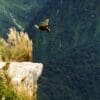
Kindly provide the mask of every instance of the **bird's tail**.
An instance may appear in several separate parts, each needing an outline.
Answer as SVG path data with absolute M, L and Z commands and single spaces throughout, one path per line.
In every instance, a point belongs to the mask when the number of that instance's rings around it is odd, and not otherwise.
M 39 29 L 39 26 L 38 25 L 34 25 L 35 28 Z

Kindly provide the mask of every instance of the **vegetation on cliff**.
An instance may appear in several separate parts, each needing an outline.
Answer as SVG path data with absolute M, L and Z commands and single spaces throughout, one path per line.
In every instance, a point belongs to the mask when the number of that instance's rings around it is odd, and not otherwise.
M 27 61 L 32 61 L 32 49 L 33 47 L 32 40 L 29 38 L 28 33 L 24 32 L 23 31 L 19 32 L 14 28 L 10 28 L 9 30 L 8 37 L 5 39 L 1 37 L 0 38 L 0 61 L 4 61 L 10 63 L 8 62 L 15 61 L 20 61 L 18 62 Z M 5 68 L 0 69 L 0 100 L 30 100 L 30 96 L 24 91 L 24 87 L 23 90 L 21 87 L 22 92 L 18 92 L 20 91 L 17 92 L 17 89 L 14 89 L 16 88 L 12 86 L 10 77 L 8 75 L 7 71 L 8 67 L 6 66 L 3 67 Z M 36 88 L 34 88 L 33 95 L 34 100 L 36 100 Z M 0 68 L 2 67 L 0 64 Z
M 0 100 L 30 100 L 30 97 L 25 93 L 27 92 L 23 92 L 25 91 L 18 93 L 20 92 L 16 92 L 14 88 L 11 87 L 13 87 L 10 83 L 10 78 L 8 76 L 6 71 L 4 70 L 0 70 Z M 36 91 L 34 91 L 34 95 L 33 95 L 35 99 L 33 100 L 36 100 Z
M 28 33 L 24 32 L 18 32 L 15 28 L 11 28 L 9 29 L 8 38 L 6 40 L 2 38 L 0 38 L 0 60 L 3 61 L 32 61 L 32 40 L 28 37 Z

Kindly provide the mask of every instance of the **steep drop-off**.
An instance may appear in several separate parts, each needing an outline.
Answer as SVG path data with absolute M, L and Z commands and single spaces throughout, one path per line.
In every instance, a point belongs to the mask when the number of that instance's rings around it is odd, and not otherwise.
M 31 22 L 28 28 L 28 31 L 30 31 L 32 37 L 35 37 L 36 50 L 35 51 L 35 57 L 36 61 L 39 61 L 44 63 L 44 71 L 40 81 L 40 89 L 39 93 L 41 97 L 40 96 L 39 100 L 89 100 L 95 100 L 100 98 L 99 93 L 99 88 L 100 90 L 99 83 L 99 76 L 100 68 L 99 70 L 100 61 L 99 63 L 100 57 L 100 51 L 99 53 L 100 47 L 100 37 L 99 32 L 100 34 L 100 27 L 99 29 L 100 24 L 99 17 L 100 17 L 99 13 L 100 5 L 99 1 L 95 0 L 86 0 L 82 1 L 78 0 L 74 1 L 75 0 L 55 0 L 50 1 L 48 0 L 48 2 L 44 6 L 36 15 Z M 44 17 L 49 17 L 50 19 L 50 26 L 52 31 L 50 33 L 39 31 L 32 27 L 33 24 L 36 23 L 42 19 L 46 18 Z M 33 34 L 33 30 L 34 32 L 36 34 Z

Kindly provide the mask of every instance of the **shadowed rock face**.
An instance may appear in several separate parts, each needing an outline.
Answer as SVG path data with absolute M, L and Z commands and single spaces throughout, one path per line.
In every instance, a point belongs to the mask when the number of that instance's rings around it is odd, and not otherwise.
M 43 68 L 43 64 L 41 63 L 24 62 L 11 62 L 8 64 L 5 62 L 0 62 L 0 69 L 2 70 L 6 69 L 8 77 L 12 78 L 11 79 L 11 83 L 17 90 L 17 91 L 21 92 L 26 91 L 26 93 L 30 95 L 32 97 L 34 93 L 35 91 L 36 93 L 37 87 L 37 82 L 39 77 L 41 76 Z M 34 99 L 29 99 L 32 100 Z

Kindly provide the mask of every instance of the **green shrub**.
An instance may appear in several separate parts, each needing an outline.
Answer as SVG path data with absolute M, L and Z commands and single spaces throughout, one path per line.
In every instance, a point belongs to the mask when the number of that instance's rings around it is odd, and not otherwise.
M 16 90 L 15 92 L 15 90 L 11 84 L 10 83 L 10 78 L 6 76 L 8 76 L 6 72 L 7 71 L 1 70 L 0 71 L 0 100 L 26 100 L 30 100 L 30 98 L 24 91 L 19 94 L 18 94 Z M 36 100 L 35 98 L 34 100 Z M 5 99 L 3 99 L 3 98 L 4 98 Z

